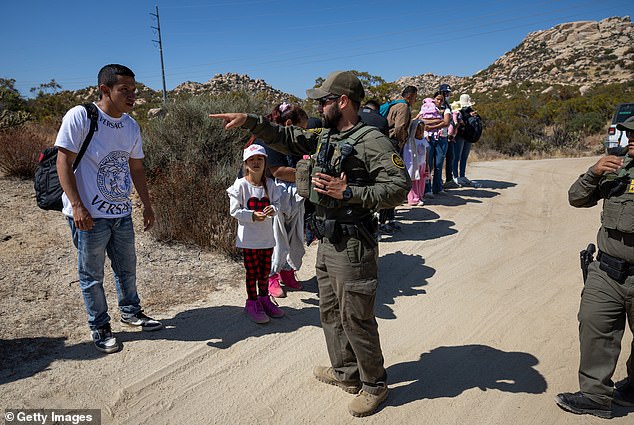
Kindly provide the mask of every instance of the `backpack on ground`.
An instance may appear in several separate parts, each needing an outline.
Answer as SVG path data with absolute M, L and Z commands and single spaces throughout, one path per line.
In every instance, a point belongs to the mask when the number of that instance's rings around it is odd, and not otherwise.
M 459 133 L 465 140 L 471 143 L 476 143 L 480 139 L 482 132 L 482 121 L 479 115 L 472 115 L 467 111 L 463 107 L 460 111 L 463 124 L 460 128 Z
M 60 183 L 56 165 L 58 153 L 58 148 L 54 146 L 46 149 L 40 153 L 35 173 L 34 184 L 37 204 L 41 209 L 61 211 L 63 209 L 62 196 L 63 190 Z M 73 163 L 73 171 L 75 171 L 89 144 L 95 131 L 97 130 L 98 114 L 97 107 L 92 103 L 81 105 L 86 109 L 90 122 L 90 129 Z
M 393 100 L 385 103 L 381 105 L 379 110 L 379 114 L 384 117 L 387 117 L 389 111 L 392 106 L 398 103 L 405 103 L 407 102 L 403 99 L 396 99 L 398 100 Z

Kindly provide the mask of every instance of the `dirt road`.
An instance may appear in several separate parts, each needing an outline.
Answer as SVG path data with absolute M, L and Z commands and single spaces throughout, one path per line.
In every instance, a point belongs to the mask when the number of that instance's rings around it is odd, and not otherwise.
M 266 325 L 254 325 L 241 313 L 245 297 L 243 287 L 226 285 L 197 299 L 156 312 L 167 328 L 155 334 L 134 332 L 112 323 L 124 350 L 112 355 L 99 355 L 88 341 L 78 291 L 73 320 L 65 325 L 70 335 L 58 333 L 38 334 L 38 324 L 28 306 L 9 311 L 5 301 L 0 319 L 5 323 L 22 323 L 23 341 L 13 345 L 5 328 L 0 344 L 11 345 L 10 358 L 4 358 L 0 381 L 1 408 L 101 408 L 104 424 L 401 424 L 583 424 L 606 423 L 598 418 L 563 413 L 552 400 L 559 391 L 577 391 L 578 344 L 576 315 L 582 283 L 578 257 L 579 250 L 595 238 L 601 208 L 573 209 L 567 205 L 567 188 L 596 158 L 527 161 L 501 161 L 470 164 L 470 177 L 484 184 L 481 189 L 457 189 L 423 207 L 402 207 L 396 210 L 404 229 L 381 242 L 380 283 L 376 308 L 391 392 L 388 400 L 378 413 L 366 419 L 353 419 L 345 408 L 352 396 L 315 380 L 310 373 L 314 364 L 328 364 L 319 318 L 313 267 L 315 250 L 310 248 L 300 275 L 306 288 L 278 301 L 287 315 Z M 170 264 L 170 275 L 162 279 L 164 296 L 179 297 L 179 286 L 172 283 L 174 276 L 201 278 L 200 264 L 187 262 Z M 59 338 L 57 346 L 28 355 L 22 363 L 9 360 L 39 337 Z M 622 379 L 632 336 L 628 330 L 615 378 Z M 610 424 L 632 424 L 634 411 L 622 409 Z M 65 259 L 64 272 L 56 277 L 60 286 L 69 285 L 73 262 Z M 229 264 L 226 270 L 240 282 L 240 268 Z M 54 294 L 49 294 L 46 309 L 57 309 Z M 12 268 L 5 249 L 1 266 Z M 16 313 L 29 319 L 15 321 Z

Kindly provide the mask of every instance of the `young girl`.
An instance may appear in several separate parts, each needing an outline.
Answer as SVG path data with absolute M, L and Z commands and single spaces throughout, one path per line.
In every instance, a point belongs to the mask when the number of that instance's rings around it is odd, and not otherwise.
M 404 161 L 412 182 L 412 187 L 408 195 L 408 204 L 412 206 L 421 206 L 424 204 L 423 200 L 427 170 L 426 158 L 428 146 L 428 142 L 424 136 L 425 123 L 415 119 L 410 125 L 408 143 L 404 146 L 403 157 Z
M 238 228 L 236 244 L 238 248 L 242 248 L 246 273 L 246 286 L 248 298 L 245 307 L 245 312 L 251 320 L 257 323 L 265 323 L 269 321 L 269 317 L 281 317 L 285 314 L 270 298 L 268 290 L 268 278 L 271 266 L 271 258 L 275 242 L 273 234 L 272 218 L 278 211 L 279 191 L 273 181 L 265 176 L 267 154 L 263 146 L 251 143 L 243 152 L 243 159 L 244 177 L 237 179 L 231 187 L 227 189 L 230 199 L 230 215 L 238 220 Z

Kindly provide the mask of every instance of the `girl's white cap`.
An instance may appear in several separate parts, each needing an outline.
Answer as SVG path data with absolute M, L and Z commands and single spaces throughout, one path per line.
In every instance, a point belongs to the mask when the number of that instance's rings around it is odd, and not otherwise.
M 255 155 L 262 155 L 267 158 L 267 154 L 265 148 L 261 145 L 253 143 L 246 148 L 245 148 L 243 152 L 243 161 L 245 161 L 249 158 Z

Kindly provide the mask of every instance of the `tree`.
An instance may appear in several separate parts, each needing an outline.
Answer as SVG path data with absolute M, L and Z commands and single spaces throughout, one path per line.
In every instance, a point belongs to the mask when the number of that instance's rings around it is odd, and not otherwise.
M 352 73 L 359 78 L 366 92 L 365 100 L 374 99 L 381 103 L 388 101 L 396 91 L 398 93 L 398 86 L 394 83 L 387 83 L 381 76 L 372 75 L 367 72 L 352 70 Z M 315 81 L 315 87 L 320 86 L 326 80 L 319 76 Z
M 57 83 L 53 78 L 49 83 L 43 83 L 36 87 L 31 88 L 30 91 L 32 93 L 36 93 L 36 97 L 41 97 L 54 94 L 63 87 Z
M 25 109 L 26 105 L 25 100 L 21 96 L 19 92 L 15 87 L 15 79 L 0 78 L 0 112 L 5 110 L 15 112 Z
M 35 93 L 36 97 L 28 100 L 28 104 L 31 112 L 37 121 L 49 121 L 58 126 L 65 112 L 77 103 L 74 96 L 74 92 L 64 91 L 57 93 L 63 87 L 57 83 L 53 78 L 47 83 L 43 83 L 36 87 L 30 89 L 31 93 Z

